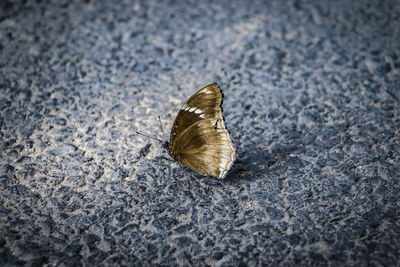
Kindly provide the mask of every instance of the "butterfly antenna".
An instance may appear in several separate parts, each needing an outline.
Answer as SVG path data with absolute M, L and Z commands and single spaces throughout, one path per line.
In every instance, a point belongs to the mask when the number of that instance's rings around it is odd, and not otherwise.
M 160 143 L 164 143 L 165 142 L 157 138 L 144 134 L 137 131 L 136 132 L 136 133 L 145 137 L 159 141 Z
M 163 135 L 163 139 L 166 140 L 165 138 L 165 134 L 163 128 L 161 118 L 159 114 L 158 117 L 160 125 L 161 130 Z

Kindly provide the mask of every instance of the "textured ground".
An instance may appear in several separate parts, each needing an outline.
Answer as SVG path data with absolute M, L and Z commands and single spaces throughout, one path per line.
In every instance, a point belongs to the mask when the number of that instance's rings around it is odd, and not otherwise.
M 0 2 L 0 265 L 35 265 L 50 264 L 81 265 L 185 264 L 237 266 L 241 264 L 362 266 L 371 265 L 399 265 L 400 258 L 400 2 L 390 1 L 266 1 L 177 2 L 153 1 L 112 3 L 108 1 L 83 3 L 35 1 Z M 134 134 L 135 130 L 161 137 L 157 114 L 162 115 L 164 127 L 169 129 L 180 106 L 196 90 L 212 82 L 218 82 L 225 93 L 224 107 L 225 117 L 240 156 L 225 181 L 202 177 L 175 163 L 159 158 L 167 156 L 158 143 Z

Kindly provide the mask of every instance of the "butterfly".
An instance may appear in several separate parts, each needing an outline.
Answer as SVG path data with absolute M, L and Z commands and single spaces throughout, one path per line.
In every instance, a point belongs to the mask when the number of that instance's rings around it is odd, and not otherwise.
M 163 146 L 168 152 L 172 159 L 180 163 L 202 175 L 208 175 L 223 179 L 232 167 L 237 154 L 224 120 L 222 106 L 223 98 L 223 94 L 218 84 L 213 83 L 199 90 L 190 97 L 184 104 L 179 111 L 176 117 L 171 130 L 169 142 L 163 142 Z
M 188 99 L 181 108 L 178 113 L 173 124 L 170 135 L 170 141 L 166 142 L 156 138 L 137 132 L 136 133 L 159 141 L 174 161 L 178 162 L 200 174 L 206 176 L 212 176 L 223 179 L 232 167 L 237 154 L 224 120 L 222 106 L 223 94 L 218 84 L 213 83 L 199 90 Z M 160 122 L 161 126 L 161 120 L 159 116 Z

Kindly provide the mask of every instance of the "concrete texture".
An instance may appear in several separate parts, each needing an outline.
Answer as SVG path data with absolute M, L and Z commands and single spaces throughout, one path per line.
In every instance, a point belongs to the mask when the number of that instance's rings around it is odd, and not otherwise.
M 1 1 L 0 10 L 0 266 L 77 265 L 218 265 L 237 266 L 261 264 L 270 265 L 392 266 L 400 264 L 400 4 L 396 1 L 168 1 L 53 1 Z M 162 159 L 168 156 L 157 142 L 134 134 L 136 130 L 162 138 L 157 117 L 159 113 L 168 131 L 180 106 L 196 90 L 212 82 L 218 82 L 225 93 L 224 106 L 225 118 L 240 156 L 225 180 L 202 177 L 174 162 Z

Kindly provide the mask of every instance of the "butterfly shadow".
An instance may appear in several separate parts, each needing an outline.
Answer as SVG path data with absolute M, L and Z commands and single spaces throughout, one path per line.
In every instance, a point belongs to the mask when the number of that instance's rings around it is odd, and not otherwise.
M 280 146 L 279 148 L 275 148 L 271 151 L 267 148 L 257 147 L 250 150 L 239 152 L 239 156 L 238 156 L 234 165 L 231 170 L 228 174 L 226 178 L 232 181 L 236 181 L 244 179 L 256 179 L 265 177 L 273 169 L 276 171 L 278 169 L 284 170 L 284 163 L 287 162 L 290 155 L 291 154 L 300 148 L 296 146 Z

